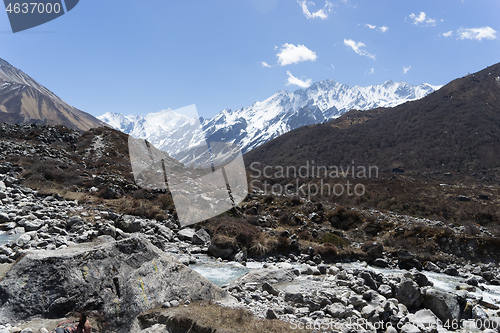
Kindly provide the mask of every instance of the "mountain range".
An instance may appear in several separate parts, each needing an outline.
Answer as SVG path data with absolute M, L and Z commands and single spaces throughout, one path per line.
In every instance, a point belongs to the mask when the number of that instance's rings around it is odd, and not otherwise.
M 416 86 L 403 82 L 388 81 L 383 84 L 365 87 L 356 86 L 352 87 L 330 80 L 326 80 L 314 84 L 306 89 L 300 89 L 293 92 L 280 91 L 265 100 L 237 110 L 225 109 L 211 119 L 197 119 L 169 109 L 143 116 L 125 116 L 119 113 L 106 113 L 98 118 L 112 127 L 137 138 L 146 139 L 159 149 L 167 151 L 172 157 L 178 157 L 179 153 L 178 147 L 197 147 L 205 138 L 210 142 L 230 142 L 238 144 L 245 153 L 291 130 L 307 125 L 322 123 L 340 116 L 351 109 L 366 110 L 378 107 L 393 107 L 409 101 L 419 99 L 440 88 L 429 84 L 423 84 Z M 202 131 L 195 128 L 199 125 Z
M 78 109 L 68 104 L 48 89 L 40 84 L 24 72 L 2 59 L 0 59 L 0 122 L 4 122 L 16 124 L 33 123 L 51 125 L 63 125 L 69 128 L 85 131 L 97 127 L 105 126 L 107 125 L 93 116 Z
M 480 175 L 485 176 L 491 172 L 496 173 L 500 165 L 500 63 L 478 72 L 452 81 L 440 89 L 421 99 L 391 108 L 379 108 L 364 112 L 350 111 L 339 118 L 323 124 L 298 128 L 255 149 L 245 155 L 245 162 L 249 165 L 253 162 L 258 162 L 264 165 L 303 165 L 308 161 L 313 161 L 318 165 L 374 165 L 384 169 L 411 170 L 419 172 L 450 172 L 454 174 Z

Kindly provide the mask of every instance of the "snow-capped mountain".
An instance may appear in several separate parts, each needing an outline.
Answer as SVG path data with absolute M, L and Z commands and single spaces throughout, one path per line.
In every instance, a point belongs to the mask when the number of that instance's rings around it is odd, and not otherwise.
M 179 139 L 183 141 L 182 146 L 196 147 L 206 136 L 207 142 L 233 142 L 239 144 L 243 154 L 266 142 L 291 130 L 302 126 L 320 123 L 333 119 L 352 109 L 366 110 L 378 107 L 392 107 L 410 101 L 419 99 L 440 88 L 426 83 L 416 86 L 403 82 L 388 81 L 383 84 L 365 87 L 356 86 L 352 87 L 330 80 L 326 80 L 314 84 L 306 89 L 300 89 L 293 92 L 280 91 L 262 102 L 257 102 L 250 106 L 236 110 L 224 109 L 213 118 L 201 122 L 170 110 L 166 110 L 144 116 L 126 116 L 116 113 L 106 113 L 98 118 L 113 127 L 135 137 L 147 140 L 159 149 L 167 151 L 171 156 L 176 157 Z M 204 132 L 191 132 L 200 124 Z M 185 136 L 190 130 L 191 134 Z

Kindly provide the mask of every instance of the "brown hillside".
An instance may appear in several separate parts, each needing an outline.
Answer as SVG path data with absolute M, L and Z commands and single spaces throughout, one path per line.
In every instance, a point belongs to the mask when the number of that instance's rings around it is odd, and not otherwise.
M 73 107 L 66 103 L 53 93 L 20 70 L 14 67 L 2 59 L 0 59 L 0 122 L 5 122 L 15 124 L 20 124 L 31 123 L 49 125 L 63 125 L 69 128 L 86 131 L 92 128 L 107 126 L 107 125 L 91 115 Z
M 453 81 L 437 91 L 420 100 L 406 103 L 394 108 L 373 110 L 369 113 L 351 111 L 340 118 L 325 124 L 302 127 L 269 142 L 245 155 L 247 165 L 255 161 L 259 162 L 263 165 L 302 165 L 308 161 L 315 161 L 316 165 L 349 165 L 353 162 L 359 165 L 376 165 L 382 169 L 392 168 L 400 166 L 407 170 L 422 171 L 447 171 L 471 174 L 500 167 L 500 64 L 496 64 L 481 71 Z

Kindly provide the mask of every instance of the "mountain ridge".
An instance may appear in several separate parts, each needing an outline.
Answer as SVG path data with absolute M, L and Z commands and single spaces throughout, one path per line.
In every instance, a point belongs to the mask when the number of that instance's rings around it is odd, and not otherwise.
M 69 128 L 85 131 L 95 127 L 108 126 L 104 123 L 93 116 L 70 105 L 65 102 L 51 91 L 22 71 L 3 59 L 0 59 L 0 122 L 5 122 L 18 124 L 30 123 L 52 125 L 63 125 Z
M 374 164 L 387 169 L 399 167 L 403 169 L 437 171 L 474 174 L 482 170 L 491 170 L 497 168 L 500 163 L 500 64 L 496 64 L 478 72 L 452 81 L 437 91 L 421 99 L 390 108 L 380 108 L 372 110 L 362 116 L 362 112 L 352 111 L 336 119 L 324 124 L 299 128 L 265 144 L 245 155 L 246 163 L 258 161 L 264 165 L 296 165 L 308 160 L 314 160 L 317 164 L 332 163 L 337 165 L 350 164 L 353 159 L 359 165 Z
M 249 106 L 235 110 L 225 109 L 212 118 L 202 120 L 203 133 L 209 142 L 233 142 L 239 144 L 244 154 L 270 140 L 298 127 L 324 122 L 333 119 L 354 108 L 364 110 L 382 106 L 393 106 L 412 100 L 419 99 L 441 87 L 424 84 L 416 86 L 403 82 L 386 81 L 382 84 L 365 87 L 357 86 L 352 87 L 332 80 L 324 80 L 313 84 L 309 88 L 296 90 L 292 92 L 281 90 L 263 101 L 258 101 Z M 121 114 L 108 112 L 98 118 L 113 127 L 133 136 L 148 140 L 159 149 L 165 150 L 174 157 L 178 153 L 175 149 L 175 140 L 169 139 L 191 129 L 192 125 L 170 126 L 174 131 L 166 129 L 168 124 L 148 121 L 148 116 L 159 113 L 154 113 L 143 116 L 125 116 Z M 204 137 L 200 135 L 193 135 L 190 139 L 189 145 L 193 147 L 200 144 Z M 175 112 L 169 109 L 160 112 Z

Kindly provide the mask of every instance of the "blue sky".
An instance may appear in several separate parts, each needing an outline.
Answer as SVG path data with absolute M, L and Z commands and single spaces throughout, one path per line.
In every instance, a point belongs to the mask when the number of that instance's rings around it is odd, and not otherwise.
M 496 0 L 330 0 L 297 1 L 293 0 L 147 0 L 82 0 L 72 11 L 55 20 L 24 32 L 12 34 L 5 12 L 0 14 L 0 57 L 21 69 L 72 105 L 97 116 L 109 111 L 127 114 L 143 114 L 195 104 L 200 115 L 210 117 L 225 108 L 237 109 L 267 98 L 279 90 L 294 90 L 328 78 L 349 85 L 368 85 L 382 83 L 387 80 L 406 81 L 412 84 L 428 83 L 439 85 L 500 61 L 500 1 Z

